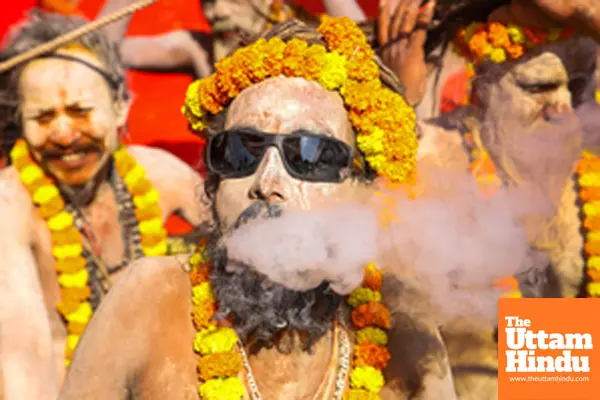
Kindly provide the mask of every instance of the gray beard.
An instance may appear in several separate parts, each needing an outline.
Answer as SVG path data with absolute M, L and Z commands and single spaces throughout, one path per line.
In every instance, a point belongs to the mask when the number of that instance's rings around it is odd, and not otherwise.
M 273 283 L 264 275 L 247 266 L 228 269 L 227 249 L 219 243 L 224 243 L 220 234 L 213 234 L 207 247 L 208 255 L 212 262 L 213 268 L 210 278 L 219 304 L 217 319 L 232 317 L 233 326 L 242 340 L 250 340 L 256 345 L 276 346 L 283 353 L 291 351 L 291 343 L 285 349 L 277 339 L 283 331 L 301 332 L 306 339 L 302 345 L 305 350 L 310 350 L 313 343 L 331 329 L 337 308 L 342 298 L 329 289 L 327 281 L 314 289 L 304 292 L 293 291 L 281 285 Z M 261 216 L 268 218 L 275 218 L 281 215 L 280 207 L 270 206 L 259 200 L 241 214 L 233 229 L 237 229 L 242 225 Z

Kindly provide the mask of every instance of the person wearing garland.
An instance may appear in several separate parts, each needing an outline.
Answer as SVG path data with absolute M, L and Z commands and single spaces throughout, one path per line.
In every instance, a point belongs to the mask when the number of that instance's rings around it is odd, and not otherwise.
M 548 1 L 523 2 L 518 0 L 487 2 L 468 0 L 459 2 L 438 0 L 439 7 L 436 11 L 437 27 L 430 29 L 427 46 L 451 37 L 454 50 L 468 61 L 471 74 L 470 104 L 434 120 L 421 123 L 422 133 L 418 158 L 433 160 L 449 168 L 469 170 L 478 179 L 484 195 L 493 196 L 499 187 L 511 187 L 526 179 L 536 180 L 543 187 L 556 212 L 530 224 L 529 234 L 531 247 L 547 258 L 549 267 L 505 281 L 507 297 L 596 297 L 600 295 L 597 270 L 600 266 L 598 239 L 598 190 L 597 169 L 600 164 L 597 154 L 598 131 L 589 127 L 597 126 L 594 100 L 596 51 L 600 17 L 590 1 L 584 0 L 572 2 Z M 494 326 L 483 328 L 472 321 L 459 320 L 445 326 L 442 331 L 452 365 L 456 389 L 460 398 L 497 399 L 497 346 Z M 542 152 L 564 152 L 557 162 L 557 169 L 543 169 L 526 162 L 526 158 L 537 157 Z M 580 141 L 584 153 L 577 152 L 577 159 L 569 157 Z M 514 145 L 522 136 L 531 142 L 525 147 Z M 562 147 L 550 143 L 565 134 Z
M 137 146 L 126 147 L 119 142 L 125 132 L 131 96 L 116 47 L 100 32 L 92 32 L 56 50 L 21 64 L 3 74 L 0 84 L 0 109 L 2 117 L 12 136 L 3 138 L 14 143 L 10 152 L 11 165 L 0 171 L 0 242 L 2 295 L 0 301 L 2 399 L 53 399 L 78 341 L 94 312 L 118 276 L 134 259 L 170 254 L 171 250 L 163 223 L 170 214 L 178 211 L 195 227 L 210 221 L 211 213 L 205 202 L 199 201 L 196 189 L 203 186 L 203 179 L 185 163 L 161 150 Z M 10 39 L 0 57 L 5 60 L 45 43 L 87 23 L 84 19 L 56 14 L 35 13 Z
M 435 319 L 402 309 L 408 303 L 396 274 L 368 262 L 356 266 L 358 280 L 348 283 L 343 273 L 339 281 L 303 283 L 300 275 L 283 285 L 246 266 L 236 270 L 222 243 L 228 235 L 261 218 L 276 218 L 289 212 L 317 210 L 320 203 L 360 197 L 363 181 L 368 189 L 376 177 L 409 186 L 415 179 L 417 141 L 414 110 L 402 99 L 399 79 L 378 60 L 360 29 L 348 18 L 324 18 L 318 32 L 295 20 L 276 25 L 262 37 L 216 64 L 216 73 L 189 86 L 183 111 L 195 131 L 209 134 L 205 154 L 209 175 L 205 188 L 213 204 L 218 227 L 208 236 L 204 248 L 189 259 L 178 257 L 139 260 L 115 287 L 91 323 L 75 354 L 59 399 L 118 399 L 122 398 L 231 400 L 248 399 L 362 399 L 455 398 L 451 375 Z M 388 139 L 387 149 L 377 145 Z M 127 307 L 120 306 L 126 297 Z

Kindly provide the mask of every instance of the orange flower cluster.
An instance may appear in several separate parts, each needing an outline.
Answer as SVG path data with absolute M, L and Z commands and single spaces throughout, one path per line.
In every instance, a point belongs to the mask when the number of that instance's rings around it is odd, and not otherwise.
M 353 364 L 356 366 L 371 366 L 382 371 L 386 366 L 391 357 L 390 353 L 386 347 L 367 342 L 364 342 L 354 347 L 354 355 Z
M 200 358 L 197 365 L 198 371 L 198 375 L 202 380 L 207 381 L 211 379 L 218 378 L 225 376 L 234 376 L 243 368 L 243 363 L 240 355 L 237 350 L 234 350 L 226 352 L 209 354 Z
M 458 30 L 454 45 L 455 51 L 477 66 L 487 60 L 499 63 L 509 60 L 514 60 L 523 56 L 529 48 L 572 37 L 575 33 L 575 29 L 570 28 L 546 30 L 528 27 L 524 28 L 512 24 L 507 25 L 497 22 L 480 23 L 476 22 Z

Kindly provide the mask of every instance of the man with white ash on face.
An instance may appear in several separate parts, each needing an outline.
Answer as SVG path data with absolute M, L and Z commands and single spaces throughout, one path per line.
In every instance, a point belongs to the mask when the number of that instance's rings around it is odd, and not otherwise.
M 118 275 L 136 258 L 166 255 L 171 251 L 163 223 L 170 214 L 178 212 L 195 226 L 210 219 L 210 209 L 197 199 L 196 190 L 203 180 L 187 165 L 164 151 L 138 146 L 127 147 L 120 144 L 120 137 L 126 133 L 126 124 L 131 96 L 116 47 L 100 32 L 92 32 L 52 52 L 14 67 L 1 77 L 0 99 L 5 141 L 11 145 L 11 165 L 0 172 L 0 240 L 2 297 L 0 303 L 2 396 L 6 399 L 35 399 L 54 398 L 76 344 L 92 315 Z M 86 21 L 80 18 L 38 13 L 11 36 L 1 56 L 4 61 L 82 26 Z

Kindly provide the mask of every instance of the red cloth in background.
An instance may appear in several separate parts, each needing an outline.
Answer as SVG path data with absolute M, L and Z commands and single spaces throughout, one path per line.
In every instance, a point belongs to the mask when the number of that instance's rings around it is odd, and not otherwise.
M 448 77 L 443 86 L 441 95 L 440 106 L 442 113 L 446 113 L 466 104 L 468 92 L 468 81 L 465 68 L 462 70 Z

